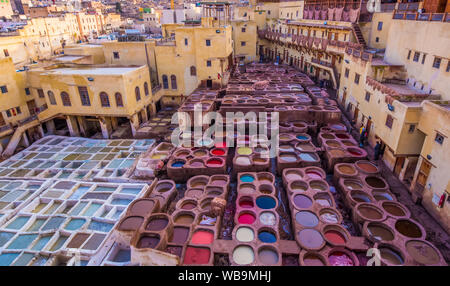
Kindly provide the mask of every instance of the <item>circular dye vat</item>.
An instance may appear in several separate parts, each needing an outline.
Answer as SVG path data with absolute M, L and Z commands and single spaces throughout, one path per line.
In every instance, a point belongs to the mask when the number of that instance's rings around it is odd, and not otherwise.
M 155 248 L 158 244 L 160 240 L 159 236 L 153 235 L 143 235 L 138 242 L 138 248 Z
M 138 229 L 139 229 L 144 220 L 144 218 L 139 216 L 131 216 L 126 218 L 120 223 L 119 230 L 124 231 L 134 231 Z
M 339 131 L 346 130 L 345 126 L 344 126 L 340 124 L 333 124 L 330 126 L 333 130 L 334 129 Z
M 359 205 L 357 209 L 357 210 L 361 216 L 368 220 L 378 220 L 382 218 L 383 216 L 382 212 L 375 207 L 371 205 Z
M 371 202 L 371 200 L 368 195 L 367 196 L 364 192 L 358 191 L 355 192 L 353 191 L 352 190 L 351 197 L 354 201 L 358 203 L 363 202 L 367 202 L 367 203 Z
M 321 213 L 320 217 L 322 220 L 323 221 L 327 223 L 338 223 L 339 219 L 338 215 L 333 211 L 331 210 L 322 210 Z
M 184 166 L 185 164 L 185 162 L 179 161 L 172 163 L 171 167 L 178 168 L 180 168 Z
M 440 255 L 428 242 L 417 240 L 411 240 L 406 243 L 406 250 L 411 257 L 417 262 L 424 265 L 433 265 L 439 263 L 440 259 Z
M 273 243 L 277 241 L 276 236 L 272 233 L 268 231 L 261 231 L 260 233 L 259 231 L 258 238 L 259 240 L 264 243 Z
M 356 148 L 348 148 L 347 150 L 351 155 L 356 156 L 360 156 L 364 153 L 362 151 Z
M 154 205 L 154 201 L 146 199 L 136 200 L 130 207 L 129 210 L 132 215 L 144 216 L 153 209 Z
M 343 252 L 339 251 L 335 251 L 329 255 L 328 260 L 331 266 L 354 266 L 354 263 L 350 256 Z
M 407 237 L 414 238 L 419 238 L 422 236 L 422 232 L 420 228 L 414 223 L 412 221 L 406 220 L 398 220 L 395 225 L 396 230 L 403 235 Z
M 236 239 L 241 242 L 248 242 L 253 241 L 255 237 L 254 232 L 251 228 L 247 227 L 239 227 L 236 232 Z
M 351 165 L 341 165 L 337 167 L 338 171 L 346 175 L 351 175 L 356 173 L 355 167 L 354 169 Z
M 350 180 L 344 180 L 343 183 L 345 187 L 346 188 L 350 190 L 358 190 L 362 189 L 362 184 L 358 182 L 360 181 Z
M 294 171 L 289 171 L 285 173 L 285 177 L 288 181 L 301 180 L 302 178 L 302 174 L 298 172 Z
M 191 160 L 189 163 L 190 167 L 197 168 L 202 168 L 204 167 L 204 163 L 202 161 L 196 160 Z
M 382 204 L 383 209 L 387 211 L 390 214 L 398 217 L 405 216 L 406 214 L 402 207 L 401 208 L 398 204 L 390 202 L 387 202 Z
M 316 171 L 310 170 L 306 172 L 306 175 L 310 177 L 312 179 L 320 179 L 322 178 L 322 174 Z
M 319 193 L 314 196 L 314 198 L 315 202 L 324 207 L 330 207 L 332 205 L 332 201 L 328 193 Z
M 377 240 L 382 241 L 380 240 L 387 241 L 391 241 L 394 239 L 394 235 L 390 229 L 388 227 L 381 224 L 368 224 L 367 229 L 367 230 L 369 234 L 370 235 Z
M 237 153 L 240 155 L 248 155 L 252 154 L 252 149 L 248 147 L 240 147 L 237 149 Z
M 205 248 L 193 247 L 188 246 L 186 249 L 184 258 L 183 263 L 193 265 L 206 264 L 210 261 L 211 252 L 209 248 Z
M 225 150 L 221 149 L 213 149 L 212 151 L 211 149 L 211 154 L 215 156 L 221 156 L 225 155 Z
M 334 230 L 327 230 L 324 235 L 327 240 L 332 243 L 342 245 L 346 243 L 346 239 L 344 235 L 338 231 Z
M 176 217 L 174 222 L 180 224 L 191 224 L 194 220 L 194 216 L 190 214 L 181 214 Z
M 273 265 L 277 264 L 279 260 L 279 256 L 277 252 L 274 250 L 267 247 L 263 247 L 258 251 L 258 255 L 260 262 L 264 265 Z
M 340 139 L 349 139 L 349 136 L 348 135 L 339 133 L 340 134 L 336 134 L 336 137 Z
M 303 229 L 298 233 L 298 237 L 299 241 L 304 248 L 310 249 L 314 249 L 318 248 L 322 246 L 324 242 L 324 240 L 320 232 L 314 229 Z
M 372 194 L 374 198 L 378 201 L 393 201 L 393 198 L 389 193 L 381 191 L 373 191 Z
M 241 191 L 239 192 L 245 193 L 243 192 L 247 193 L 251 193 L 256 191 L 256 189 L 254 185 L 250 184 L 242 184 L 239 189 Z
M 312 207 L 312 201 L 308 196 L 302 195 L 295 195 L 294 198 L 294 204 L 299 208 L 309 208 L 311 205 Z
M 209 166 L 219 166 L 223 164 L 223 161 L 219 159 L 211 159 L 209 160 L 205 163 Z
M 254 256 L 254 252 L 253 250 L 250 246 L 242 245 L 235 248 L 232 255 L 233 255 L 233 259 L 236 264 L 243 265 L 247 265 L 253 263 L 255 257 Z
M 265 225 L 275 225 L 276 221 L 276 219 L 275 215 L 271 212 L 262 212 L 260 215 L 259 219 L 262 224 Z
M 202 196 L 204 191 L 200 189 L 189 189 L 185 194 L 186 197 L 193 197 L 197 198 L 201 196 Z
M 315 154 L 313 153 L 302 153 L 299 155 L 301 160 L 308 162 L 312 162 L 317 160 L 317 158 Z
M 240 157 L 237 157 L 235 163 L 236 161 L 236 164 L 244 166 L 248 166 L 251 165 L 251 162 L 249 157 L 242 156 L 238 156 Z
M 296 214 L 296 219 L 297 223 L 303 226 L 308 227 L 314 227 L 318 225 L 319 220 L 315 214 L 309 211 L 301 211 Z
M 171 241 L 172 242 L 179 244 L 182 244 L 186 242 L 188 238 L 190 231 L 190 229 L 186 227 L 174 227 L 172 236 Z
M 304 255 L 303 260 L 303 264 L 306 266 L 324 266 L 325 264 L 320 256 L 317 255 L 312 253 L 308 253 Z
M 189 201 L 184 203 L 183 203 L 181 207 L 181 209 L 189 210 L 193 209 L 197 206 L 195 202 Z
M 259 208 L 264 209 L 271 209 L 275 207 L 276 206 L 276 202 L 274 198 L 266 196 L 261 196 L 256 199 L 256 204 Z
M 249 198 L 242 198 L 239 203 L 239 206 L 243 208 L 253 208 L 254 206 L 253 201 Z
M 379 247 L 380 255 L 382 259 L 391 264 L 396 265 L 402 265 L 404 262 L 404 260 L 399 252 L 391 248 L 387 247 Z
M 373 177 L 367 177 L 365 180 L 368 185 L 373 188 L 385 188 L 386 186 L 386 185 L 383 180 L 379 179 L 381 178 Z
M 255 216 L 252 214 L 248 213 L 244 213 L 240 215 L 239 214 L 238 221 L 241 224 L 253 224 L 255 220 Z
M 286 162 L 293 162 L 297 161 L 297 155 L 296 157 L 295 153 L 291 153 L 293 154 L 283 154 L 279 156 L 279 159 Z
M 374 173 L 378 172 L 378 168 L 376 166 L 369 162 L 357 162 L 356 165 L 363 171 L 367 173 Z
M 308 136 L 302 135 L 297 135 L 296 138 L 300 140 L 307 140 L 310 138 Z
M 150 220 L 146 227 L 146 230 L 155 231 L 160 231 L 164 229 L 168 224 L 168 219 L 166 218 L 154 218 Z
M 293 152 L 294 150 L 294 148 L 292 146 L 288 145 L 280 145 L 279 147 L 280 151 L 287 152 Z
M 192 235 L 191 242 L 193 244 L 199 244 L 208 245 L 212 243 L 214 239 L 214 236 L 212 232 L 203 230 L 198 230 Z
M 249 175 L 244 175 L 240 177 L 241 182 L 243 182 L 250 183 L 254 181 L 256 179 L 253 176 Z
M 259 191 L 264 194 L 269 194 L 273 193 L 274 190 L 272 185 L 266 184 L 264 184 L 259 186 Z
M 308 188 L 308 186 L 306 182 L 300 181 L 293 181 L 295 182 L 291 182 L 290 187 L 291 190 L 297 192 L 303 192 L 307 190 Z

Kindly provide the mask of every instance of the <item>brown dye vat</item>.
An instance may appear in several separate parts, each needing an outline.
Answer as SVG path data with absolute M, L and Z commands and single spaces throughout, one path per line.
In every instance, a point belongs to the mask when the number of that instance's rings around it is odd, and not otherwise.
M 298 192 L 305 192 L 308 188 L 308 184 L 306 182 L 300 181 L 292 181 L 289 188 L 293 191 Z
M 185 210 L 189 210 L 193 209 L 197 207 L 197 203 L 196 202 L 192 200 L 187 200 L 189 201 L 186 201 L 182 203 L 180 208 Z
M 390 214 L 397 217 L 401 217 L 406 215 L 406 213 L 401 205 L 397 203 L 391 202 L 384 202 L 386 203 L 382 203 L 382 208 Z
M 137 244 L 137 248 L 156 248 L 160 241 L 160 239 L 159 235 L 155 234 L 142 234 Z
M 377 167 L 373 164 L 367 161 L 359 161 L 355 163 L 358 169 L 359 169 L 363 172 L 369 174 L 374 174 L 379 172 L 378 167 Z
M 337 148 L 341 146 L 341 145 L 338 141 L 332 140 L 329 140 L 325 141 L 325 144 L 331 147 L 335 147 Z
M 180 244 L 184 244 L 187 240 L 189 236 L 190 231 L 189 227 L 186 227 L 176 226 L 173 228 L 173 232 L 169 241 L 173 243 Z
M 131 204 L 131 205 L 128 211 L 131 214 L 129 215 L 144 216 L 148 213 L 152 212 L 153 209 L 155 205 L 155 203 L 153 200 L 149 199 L 140 199 Z
M 380 256 L 382 261 L 389 265 L 403 265 L 405 261 L 403 254 L 398 250 L 394 249 L 394 247 L 389 246 L 380 246 L 382 247 L 378 247 L 378 248 L 380 252 Z
M 81 233 L 77 233 L 72 239 L 70 242 L 67 246 L 67 248 L 77 248 L 81 247 L 81 246 L 86 240 L 90 235 L 91 234 Z
M 381 189 L 386 187 L 386 183 L 382 180 L 380 178 L 374 177 L 366 177 L 366 179 L 365 180 L 368 185 L 373 188 Z
M 386 225 L 381 223 L 368 223 L 366 227 L 367 229 L 367 233 L 373 238 L 378 241 L 392 241 L 394 238 L 394 234 L 392 230 Z
M 198 198 L 202 196 L 204 192 L 202 189 L 190 189 L 186 191 L 185 196 L 186 197 Z
M 303 174 L 298 171 L 288 170 L 290 171 L 285 172 L 285 173 L 284 177 L 289 181 L 301 180 L 303 178 Z
M 259 186 L 259 191 L 264 194 L 270 194 L 274 192 L 274 188 L 273 185 L 265 184 L 263 184 Z
M 175 218 L 174 223 L 180 224 L 189 225 L 194 221 L 194 215 L 190 213 L 179 213 Z
M 209 196 L 214 196 L 214 197 L 222 195 L 224 190 L 222 188 L 218 187 L 206 187 L 206 195 Z
M 106 236 L 105 234 L 95 233 L 86 243 L 83 248 L 83 249 L 90 250 L 96 250 L 104 240 Z
M 346 151 L 343 149 L 329 149 L 328 152 L 332 157 L 342 157 L 346 155 Z
M 356 176 L 356 169 L 349 165 L 340 165 L 342 166 L 338 166 L 338 170 L 345 175 L 350 175 L 355 174 Z
M 439 263 L 441 259 L 439 252 L 429 243 L 427 241 L 417 240 L 411 240 L 406 243 L 406 252 L 418 263 L 424 265 L 434 265 Z
M 321 256 L 319 254 L 313 253 L 306 253 L 303 257 L 303 261 L 302 265 L 307 266 L 325 266 L 326 264 L 325 259 Z
M 175 186 L 171 183 L 167 182 L 161 182 L 156 185 L 155 190 L 160 193 L 163 193 L 168 191 L 172 189 Z
M 366 204 L 361 204 L 357 206 L 356 210 L 360 215 L 361 216 L 367 220 L 378 220 L 382 218 L 383 218 L 383 214 L 379 209 L 372 205 Z
M 413 222 L 409 220 L 398 220 L 395 224 L 395 228 L 398 232 L 407 237 L 412 238 L 418 238 L 422 237 L 422 232 L 420 228 Z
M 130 216 L 123 219 L 118 228 L 121 231 L 134 231 L 139 229 L 142 224 L 144 220 L 144 218 L 140 216 Z

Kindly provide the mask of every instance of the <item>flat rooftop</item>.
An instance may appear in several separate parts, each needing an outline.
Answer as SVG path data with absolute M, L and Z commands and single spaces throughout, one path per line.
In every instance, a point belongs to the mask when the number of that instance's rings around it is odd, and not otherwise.
M 58 68 L 50 70 L 41 70 L 45 74 L 60 75 L 123 75 L 137 70 L 142 67 L 87 67 L 85 68 Z

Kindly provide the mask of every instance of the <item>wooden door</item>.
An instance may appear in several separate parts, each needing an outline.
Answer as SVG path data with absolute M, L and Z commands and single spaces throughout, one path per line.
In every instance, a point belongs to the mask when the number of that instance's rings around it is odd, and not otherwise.
M 370 119 L 367 120 L 366 129 L 367 133 L 367 137 L 369 137 L 371 127 L 372 123 Z
M 353 118 L 356 123 L 358 119 L 359 110 L 355 105 L 355 109 Z
M 36 105 L 35 100 L 29 100 L 31 101 L 27 101 L 27 105 L 30 115 L 35 115 L 36 113 Z
M 417 184 L 421 187 L 424 188 L 430 172 L 431 168 L 432 165 L 425 159 L 423 159 L 418 175 L 416 183 Z
M 398 177 L 400 173 L 403 168 L 404 163 L 405 161 L 405 157 L 398 157 L 396 160 L 395 166 L 394 169 L 394 174 Z
M 345 105 L 347 93 L 346 90 L 344 90 L 342 100 L 342 105 Z

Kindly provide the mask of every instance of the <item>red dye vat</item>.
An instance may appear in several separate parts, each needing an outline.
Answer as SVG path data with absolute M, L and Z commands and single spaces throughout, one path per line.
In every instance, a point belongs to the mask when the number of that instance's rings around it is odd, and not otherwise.
M 225 151 L 221 149 L 214 149 L 210 152 L 214 155 L 217 156 L 223 156 L 225 153 Z
M 239 205 L 240 207 L 245 208 L 253 208 L 254 205 L 252 201 L 246 200 L 244 200 L 240 202 Z
M 222 161 L 217 159 L 213 159 L 208 161 L 207 160 L 207 165 L 221 165 L 222 163 Z
M 226 148 L 227 146 L 226 142 L 219 142 L 215 144 L 215 147 L 218 148 Z
M 333 252 L 329 257 L 329 259 L 330 265 L 335 266 L 354 266 L 354 262 L 353 261 L 348 255 L 343 252 L 339 251 L 335 251 L 337 252 Z
M 199 264 L 206 264 L 209 262 L 210 254 L 210 249 L 206 248 L 191 247 L 187 247 L 183 263 L 186 264 L 192 265 Z
M 208 231 L 198 231 L 193 234 L 191 241 L 192 244 L 211 244 L 213 241 L 213 233 Z
M 255 217 L 251 214 L 247 213 L 240 215 L 238 219 L 238 222 L 242 224 L 251 224 L 255 221 Z
M 334 230 L 330 230 L 325 233 L 325 238 L 329 240 L 331 243 L 338 244 L 345 244 L 346 241 L 344 236 L 340 233 L 339 232 Z
M 362 154 L 359 150 L 355 149 L 348 149 L 348 152 L 353 155 L 358 156 L 360 156 Z

